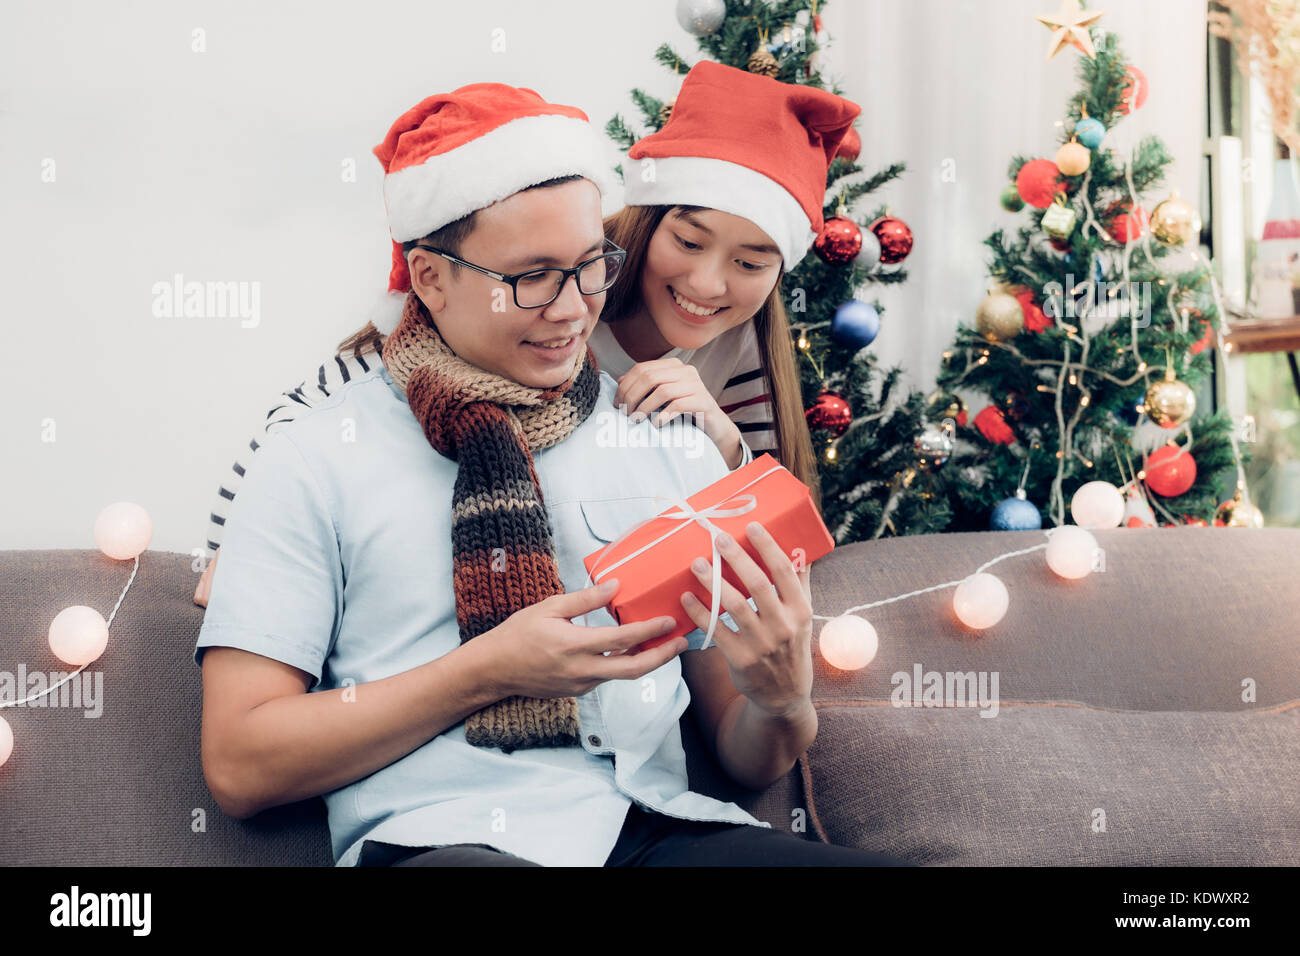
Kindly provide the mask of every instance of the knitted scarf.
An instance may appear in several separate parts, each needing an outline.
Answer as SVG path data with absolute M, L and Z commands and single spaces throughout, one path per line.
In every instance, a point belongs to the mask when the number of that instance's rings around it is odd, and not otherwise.
M 433 449 L 459 463 L 452 504 L 453 586 L 462 644 L 502 623 L 514 612 L 564 590 L 557 567 L 552 534 L 531 452 L 562 442 L 591 412 L 599 392 L 599 368 L 589 348 L 567 381 L 551 389 L 529 387 L 481 369 L 460 358 L 447 346 L 418 296 L 410 292 L 400 321 L 382 347 L 381 358 L 394 383 L 402 390 Z M 533 698 L 511 695 L 466 717 L 465 737 L 471 745 L 500 748 L 507 753 L 520 748 L 575 745 L 579 743 L 577 698 Z

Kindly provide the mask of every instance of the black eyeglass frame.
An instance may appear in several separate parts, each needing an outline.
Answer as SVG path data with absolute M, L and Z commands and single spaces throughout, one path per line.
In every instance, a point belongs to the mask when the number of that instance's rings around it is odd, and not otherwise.
M 617 279 L 626 260 L 627 252 L 609 239 L 605 237 L 604 244 L 612 248 L 588 259 L 571 268 L 553 267 L 540 267 L 513 274 L 502 274 L 470 262 L 438 248 L 416 242 L 410 245 L 406 251 L 417 248 L 432 252 L 461 265 L 510 285 L 517 308 L 525 309 L 538 309 L 547 307 L 558 298 L 571 275 L 578 285 L 578 291 L 583 295 L 595 295 L 608 290 Z M 558 271 L 563 273 L 562 281 L 557 285 L 554 295 L 544 303 L 531 306 L 519 304 L 517 282 L 522 278 L 540 273 Z M 604 287 L 594 292 L 583 292 L 578 273 L 589 264 L 603 258 L 617 258 L 619 269 Z

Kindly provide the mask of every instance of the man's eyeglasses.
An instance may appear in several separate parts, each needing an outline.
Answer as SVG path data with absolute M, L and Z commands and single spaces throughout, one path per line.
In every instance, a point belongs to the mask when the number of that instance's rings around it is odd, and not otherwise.
M 440 249 L 418 243 L 413 244 L 410 248 L 421 248 L 512 286 L 516 305 L 520 308 L 531 309 L 546 307 L 557 298 L 570 275 L 575 275 L 579 290 L 584 295 L 593 295 L 608 290 L 618 277 L 628 252 L 606 238 L 604 253 L 570 268 L 542 268 L 514 274 L 501 274 L 469 262 Z

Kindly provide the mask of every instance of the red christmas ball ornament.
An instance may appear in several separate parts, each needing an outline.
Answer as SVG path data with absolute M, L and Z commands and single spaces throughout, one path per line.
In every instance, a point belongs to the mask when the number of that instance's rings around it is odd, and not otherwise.
M 850 162 L 856 161 L 860 154 L 861 146 L 861 139 L 855 128 L 850 126 L 841 141 L 836 151 L 835 155 Z
M 1131 203 L 1125 201 L 1118 206 L 1119 213 L 1112 218 L 1109 225 L 1109 231 L 1113 239 L 1119 243 L 1135 242 L 1142 238 L 1149 224 L 1149 217 L 1144 207 L 1138 206 L 1136 212 L 1131 212 Z
M 810 430 L 824 429 L 832 433 L 834 437 L 839 438 L 852 422 L 852 411 L 848 402 L 841 396 L 829 390 L 825 390 L 819 394 L 812 406 L 805 411 L 806 421 Z
M 1153 452 L 1147 457 L 1144 469 L 1146 473 L 1145 482 L 1152 492 L 1163 497 L 1174 497 L 1186 493 L 1195 482 L 1197 473 L 1195 460 L 1190 453 L 1174 444 L 1168 444 Z
M 1189 516 L 1184 513 L 1182 525 L 1192 526 L 1209 527 L 1208 522 L 1202 518 Z
M 1054 161 L 1046 159 L 1035 159 L 1027 162 L 1022 166 L 1016 177 L 1016 185 L 1018 193 L 1023 201 L 1038 208 L 1046 208 L 1053 203 L 1055 195 L 1066 191 L 1066 186 L 1061 180 L 1061 172 Z
M 831 264 L 842 265 L 852 262 L 862 248 L 862 235 L 859 226 L 851 219 L 836 216 L 826 220 L 821 233 L 813 244 L 814 251 L 825 261 Z
M 1054 238 L 1049 240 L 1051 246 L 1058 251 L 1063 252 L 1068 252 L 1070 247 L 1069 240 L 1055 239 Z
M 975 416 L 974 422 L 975 426 L 988 441 L 998 444 L 1008 444 L 1014 441 L 1015 437 L 1001 410 L 996 405 L 988 405 Z
M 1136 67 L 1131 65 L 1126 68 L 1126 80 L 1121 92 L 1121 102 L 1117 109 L 1120 114 L 1126 115 L 1134 108 L 1140 108 L 1145 104 L 1149 91 L 1149 86 L 1144 73 Z
M 902 220 L 892 216 L 884 216 L 872 223 L 869 227 L 880 243 L 881 250 L 880 261 L 887 264 L 894 264 L 903 260 L 911 251 L 914 239 L 910 227 Z
M 1190 347 L 1191 354 L 1198 354 L 1211 345 L 1213 333 L 1209 320 L 1202 318 L 1201 320 L 1205 328 L 1205 332 L 1202 338 Z M 1199 313 L 1194 314 L 1199 316 Z
M 1032 290 L 1026 289 L 1015 296 L 1021 305 L 1024 318 L 1024 327 L 1027 331 L 1036 332 L 1042 331 L 1053 326 L 1054 322 L 1035 304 Z

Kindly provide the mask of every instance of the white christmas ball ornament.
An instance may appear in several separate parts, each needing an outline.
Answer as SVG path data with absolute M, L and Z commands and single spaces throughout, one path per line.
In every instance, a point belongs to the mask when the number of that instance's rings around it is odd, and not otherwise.
M 1078 526 L 1064 525 L 1054 529 L 1046 549 L 1046 559 L 1051 570 L 1061 577 L 1069 579 L 1079 579 L 1087 576 L 1092 571 L 1094 564 L 1094 556 L 1098 549 L 1096 538 L 1088 531 Z
M 72 665 L 81 666 L 97 659 L 104 652 L 108 637 L 108 627 L 103 617 L 94 609 L 87 606 L 70 606 L 59 613 L 53 620 L 49 629 L 48 638 L 51 651 L 61 660 Z
M 99 513 L 94 525 L 94 536 L 97 547 L 111 559 L 134 559 L 147 548 L 152 536 L 152 522 L 147 511 L 139 505 L 129 502 L 117 502 L 106 507 Z
M 12 731 L 8 723 L 0 716 L 0 765 L 4 764 L 12 753 L 13 747 L 13 736 Z
M 720 28 L 725 18 L 726 8 L 724 0 L 678 0 L 676 7 L 676 17 L 681 27 L 694 36 L 700 37 L 712 34 Z
M 862 230 L 862 244 L 859 252 L 855 258 L 855 264 L 869 270 L 874 270 L 879 268 L 881 264 L 880 260 L 881 250 L 879 239 L 870 229 Z
M 958 585 L 953 600 L 954 611 L 959 619 L 970 628 L 983 629 L 995 625 L 1004 617 L 1009 605 L 1009 594 L 1004 584 L 997 576 L 987 573 L 977 573 Z
M 850 614 L 834 618 L 826 623 L 819 634 L 818 645 L 823 658 L 831 665 L 841 670 L 858 670 L 869 664 L 878 651 L 878 636 L 873 626 L 863 618 Z
M 1092 481 L 1084 484 L 1076 491 L 1071 501 L 1071 512 L 1077 525 L 1082 528 L 1113 528 L 1119 526 L 1124 517 L 1125 501 L 1117 487 L 1107 481 Z

